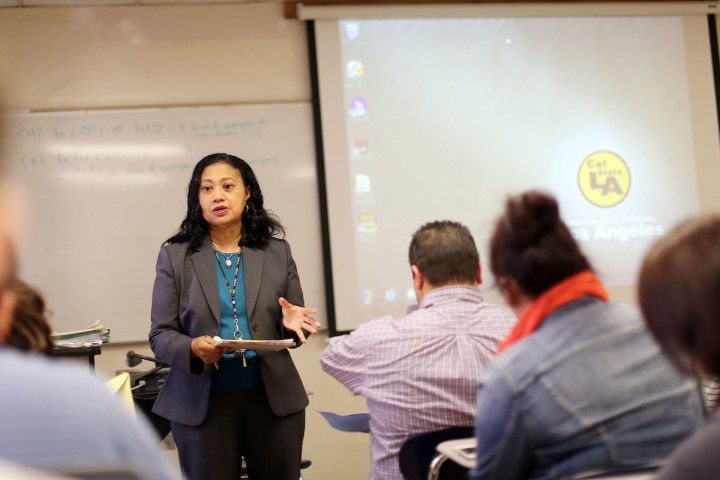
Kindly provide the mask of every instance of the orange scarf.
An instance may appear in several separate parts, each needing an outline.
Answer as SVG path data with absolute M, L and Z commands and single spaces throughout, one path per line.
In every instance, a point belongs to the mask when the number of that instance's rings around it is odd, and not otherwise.
M 537 297 L 521 315 L 516 324 L 506 338 L 499 346 L 496 352 L 497 355 L 514 343 L 530 335 L 539 328 L 543 321 L 551 312 L 584 296 L 594 296 L 604 301 L 608 301 L 609 296 L 602 283 L 593 272 L 586 270 L 572 276 L 558 283 Z

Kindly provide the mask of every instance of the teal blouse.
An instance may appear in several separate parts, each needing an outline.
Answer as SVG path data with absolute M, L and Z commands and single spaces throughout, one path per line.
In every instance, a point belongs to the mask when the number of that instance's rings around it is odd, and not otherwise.
M 235 270 L 239 263 L 235 298 L 239 329 L 242 333 L 242 339 L 248 340 L 252 339 L 247 313 L 244 283 L 244 272 L 242 258 L 242 253 L 231 254 L 232 265 L 229 269 L 224 266 L 224 259 L 221 255 L 221 262 L 216 262 L 216 269 L 220 299 L 221 322 L 220 337 L 224 339 L 234 339 L 235 325 L 232 298 L 227 285 L 233 286 Z M 234 353 L 225 354 L 218 363 L 218 368 L 213 377 L 212 391 L 237 391 L 263 384 L 256 350 L 246 350 L 245 355 L 247 367 L 243 367 L 241 357 L 235 357 Z

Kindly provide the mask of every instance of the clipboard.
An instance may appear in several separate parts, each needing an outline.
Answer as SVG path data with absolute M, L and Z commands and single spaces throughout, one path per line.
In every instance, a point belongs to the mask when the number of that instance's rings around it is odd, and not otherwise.
M 278 351 L 288 348 L 294 347 L 296 345 L 295 341 L 291 339 L 277 340 L 226 340 L 216 336 L 213 338 L 216 347 L 229 347 L 238 350 L 255 350 Z

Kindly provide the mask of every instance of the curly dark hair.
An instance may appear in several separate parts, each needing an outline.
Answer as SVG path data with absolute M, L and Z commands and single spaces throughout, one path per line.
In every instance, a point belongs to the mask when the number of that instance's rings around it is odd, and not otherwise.
M 198 162 L 193 171 L 187 190 L 187 213 L 177 233 L 163 243 L 178 243 L 189 242 L 191 251 L 197 251 L 204 239 L 208 234 L 208 225 L 202 214 L 202 210 L 199 201 L 199 192 L 201 176 L 206 167 L 214 164 L 223 162 L 233 167 L 239 171 L 245 185 L 251 191 L 247 203 L 248 211 L 242 214 L 242 236 L 240 245 L 250 247 L 263 247 L 270 238 L 279 235 L 284 237 L 285 231 L 278 218 L 270 211 L 264 208 L 264 200 L 259 184 L 253 171 L 249 164 L 240 158 L 226 153 L 216 153 L 207 156 Z

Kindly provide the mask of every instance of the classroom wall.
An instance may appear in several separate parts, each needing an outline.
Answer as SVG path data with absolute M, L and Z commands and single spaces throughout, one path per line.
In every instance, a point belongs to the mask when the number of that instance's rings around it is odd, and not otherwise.
M 302 22 L 283 18 L 282 3 L 218 5 L 44 8 L 0 8 L 0 91 L 7 107 L 20 110 L 84 110 L 88 109 L 289 102 L 308 102 L 311 98 L 305 28 Z M 367 435 L 343 433 L 331 429 L 313 409 L 350 413 L 366 410 L 364 400 L 352 396 L 338 383 L 321 371 L 317 360 L 327 340 L 326 333 L 311 338 L 308 344 L 292 353 L 306 387 L 311 392 L 303 456 L 312 461 L 312 466 L 303 472 L 304 479 L 367 479 L 369 470 L 369 440 Z M 96 361 L 96 372 L 107 377 L 126 367 L 126 351 L 151 355 L 147 343 L 105 346 Z M 137 368 L 146 369 L 152 366 L 144 362 Z
M 4 77 L 7 108 L 42 110 L 135 107 L 310 101 L 310 92 L 305 28 L 302 22 L 283 18 L 281 3 L 220 5 L 42 8 L 0 8 L 0 71 Z

